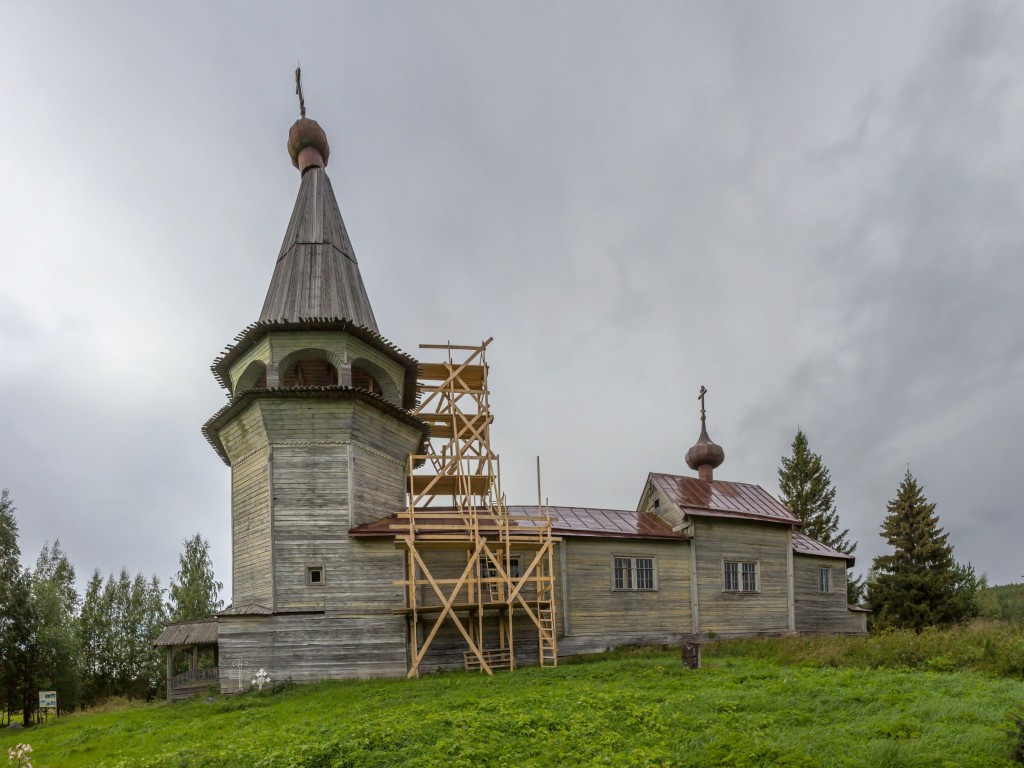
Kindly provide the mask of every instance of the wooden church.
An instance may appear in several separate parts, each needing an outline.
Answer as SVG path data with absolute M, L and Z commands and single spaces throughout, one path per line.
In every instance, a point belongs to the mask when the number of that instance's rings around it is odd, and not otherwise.
M 306 682 L 332 678 L 415 675 L 451 666 L 491 671 L 523 664 L 557 665 L 559 658 L 629 644 L 674 644 L 703 638 L 802 632 L 864 633 L 864 612 L 846 603 L 846 570 L 854 559 L 799 533 L 799 520 L 760 486 L 714 479 L 725 452 L 707 436 L 702 394 L 700 438 L 685 458 L 694 475 L 649 474 L 633 510 L 543 505 L 532 505 L 506 506 L 497 455 L 491 450 L 487 342 L 476 345 L 423 345 L 420 362 L 381 336 L 326 169 L 330 152 L 325 132 L 303 113 L 287 136 L 290 158 L 301 175 L 298 195 L 259 319 L 243 330 L 211 367 L 229 400 L 204 426 L 202 432 L 231 471 L 232 596 L 229 607 L 211 620 L 171 625 L 156 643 L 168 651 L 168 698 L 186 695 L 218 679 L 225 693 L 247 687 L 258 668 L 275 680 Z M 198 663 L 200 647 L 214 647 L 217 667 L 202 669 Z M 191 651 L 190 671 L 173 677 L 173 658 Z

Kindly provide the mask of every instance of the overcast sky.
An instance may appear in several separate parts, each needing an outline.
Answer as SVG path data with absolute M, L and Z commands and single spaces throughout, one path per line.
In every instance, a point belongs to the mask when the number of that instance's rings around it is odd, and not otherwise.
M 422 341 L 476 343 L 490 335 L 495 442 L 510 503 L 535 499 L 534 456 L 542 458 L 544 493 L 555 504 L 635 508 L 648 471 L 689 473 L 682 458 L 699 433 L 697 389 L 708 386 L 708 430 L 728 456 L 716 478 L 757 483 L 777 494 L 777 468 L 799 425 L 832 472 L 841 519 L 859 542 L 857 572 L 884 550 L 878 527 L 909 463 L 949 533 L 957 555 L 998 584 L 1022 580 L 1020 475 L 1024 453 L 1024 7 L 1017 3 L 539 3 L 66 3 L 7 1 L 0 8 L 0 479 L 17 501 L 24 561 L 31 564 L 45 541 L 60 537 L 82 578 L 94 569 L 154 572 L 165 582 L 175 572 L 182 539 L 199 530 L 212 544 L 215 566 L 230 599 L 229 473 L 198 430 L 225 401 L 207 366 L 236 333 L 258 317 L 300 180 L 285 151 L 287 130 L 297 116 L 293 68 L 301 59 L 308 112 L 327 132 L 332 149 L 328 167 L 382 334 L 415 356 Z

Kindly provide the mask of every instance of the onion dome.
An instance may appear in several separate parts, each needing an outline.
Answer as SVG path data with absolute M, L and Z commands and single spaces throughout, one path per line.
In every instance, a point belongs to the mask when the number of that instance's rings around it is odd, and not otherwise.
M 697 443 L 688 450 L 685 457 L 687 465 L 693 470 L 697 470 L 700 478 L 709 482 L 713 480 L 713 470 L 722 464 L 725 458 L 724 449 L 710 439 L 706 427 L 706 417 L 704 405 L 704 397 L 707 391 L 702 385 L 699 397 L 701 401 L 701 432 Z
M 311 167 L 326 167 L 329 158 L 330 150 L 325 132 L 317 122 L 303 116 L 290 127 L 288 138 L 288 149 L 293 165 L 303 173 Z

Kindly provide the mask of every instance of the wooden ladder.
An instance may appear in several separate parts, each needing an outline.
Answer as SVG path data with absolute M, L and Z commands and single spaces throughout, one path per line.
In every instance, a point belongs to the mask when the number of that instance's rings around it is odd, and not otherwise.
M 549 602 L 548 607 L 540 608 L 538 612 L 539 624 L 539 662 L 541 667 L 552 667 L 557 666 L 557 651 L 555 621 L 553 607 Z

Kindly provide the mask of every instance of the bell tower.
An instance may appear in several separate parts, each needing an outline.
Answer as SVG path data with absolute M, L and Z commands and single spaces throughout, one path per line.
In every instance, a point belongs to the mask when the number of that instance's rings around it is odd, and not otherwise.
M 300 175 L 299 189 L 259 319 L 241 331 L 211 366 L 215 377 L 227 391 L 228 401 L 203 427 L 204 436 L 231 470 L 232 602 L 218 618 L 222 689 L 237 685 L 235 666 L 262 667 L 277 680 L 308 681 L 331 678 L 405 674 L 404 620 L 393 612 L 404 605 L 404 593 L 392 583 L 405 577 L 403 560 L 391 543 L 350 539 L 348 530 L 405 508 L 408 455 L 421 452 L 429 428 L 415 416 L 417 362 L 381 336 L 326 169 L 331 152 L 325 133 L 316 121 L 306 118 L 297 71 L 301 115 L 288 132 L 288 152 Z

